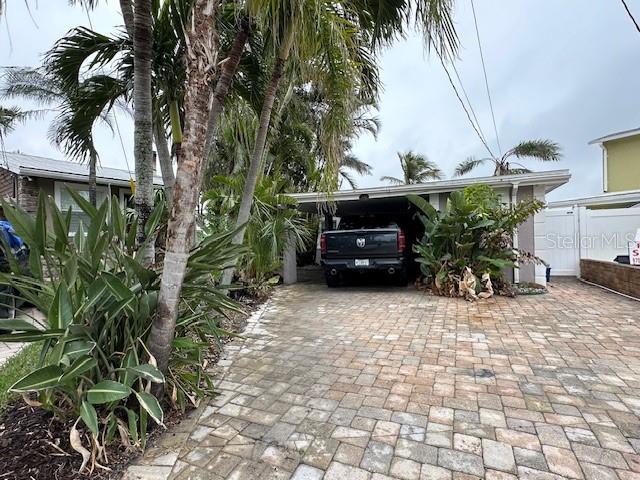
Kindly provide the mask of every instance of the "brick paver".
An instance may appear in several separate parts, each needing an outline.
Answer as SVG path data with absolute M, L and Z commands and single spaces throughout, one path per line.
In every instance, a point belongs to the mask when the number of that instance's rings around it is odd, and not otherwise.
M 561 479 L 640 479 L 640 304 L 574 281 L 562 281 L 543 296 L 500 297 L 475 303 L 431 296 L 410 288 L 350 288 L 329 290 L 319 285 L 300 284 L 279 289 L 263 311 L 251 318 L 244 339 L 230 343 L 216 371 L 220 395 L 192 413 L 188 419 L 170 431 L 129 470 L 126 478 L 219 479 L 337 479 L 360 480 L 404 479 Z

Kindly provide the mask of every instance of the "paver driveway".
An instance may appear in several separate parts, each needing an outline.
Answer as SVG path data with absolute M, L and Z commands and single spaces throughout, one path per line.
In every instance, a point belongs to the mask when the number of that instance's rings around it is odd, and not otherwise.
M 590 479 L 640 479 L 640 388 L 640 304 L 574 281 L 558 283 L 549 295 L 491 299 L 473 304 L 461 300 L 434 297 L 412 289 L 354 288 L 328 290 L 324 286 L 300 284 L 279 289 L 260 316 L 251 320 L 244 340 L 232 342 L 218 368 L 221 394 L 172 432 L 165 433 L 160 447 L 152 448 L 129 472 L 128 478 L 190 478 L 370 480 L 397 479 L 506 479 L 518 477 L 529 479 L 585 478 Z

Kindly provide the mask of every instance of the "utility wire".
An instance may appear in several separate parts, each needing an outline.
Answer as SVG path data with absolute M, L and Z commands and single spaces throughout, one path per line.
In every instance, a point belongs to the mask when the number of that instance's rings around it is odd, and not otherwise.
M 470 0 L 471 5 L 472 9 L 476 34 L 480 55 L 484 77 L 486 90 L 488 98 L 493 125 L 494 131 L 496 137 L 496 141 L 500 155 L 502 155 L 502 151 L 499 139 L 496 123 L 494 111 L 490 91 L 482 48 L 480 38 L 478 24 L 474 4 L 474 0 Z
M 436 53 L 451 85 L 457 98 L 466 114 L 467 117 L 471 125 L 487 151 L 490 154 L 491 158 L 495 158 L 495 156 L 488 145 L 483 136 L 479 128 L 479 125 L 475 124 L 468 109 L 459 93 L 457 88 L 447 68 L 442 55 L 438 48 L 434 47 Z M 471 104 L 469 104 L 469 108 L 473 111 Z M 455 72 L 455 65 L 453 65 L 454 70 Z M 473 115 L 475 118 L 475 113 Z
M 628 15 L 634 24 L 636 29 L 640 32 L 640 26 L 634 17 L 627 4 L 625 0 L 621 0 L 622 3 Z

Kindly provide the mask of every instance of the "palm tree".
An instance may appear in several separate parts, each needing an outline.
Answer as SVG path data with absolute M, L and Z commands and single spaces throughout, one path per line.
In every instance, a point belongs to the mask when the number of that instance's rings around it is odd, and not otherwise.
M 154 199 L 153 184 L 153 174 L 154 170 L 153 147 L 152 67 L 153 33 L 152 0 L 135 0 L 134 9 L 133 62 L 134 66 L 133 77 L 134 127 L 134 147 L 136 186 L 134 195 L 138 221 L 137 241 L 142 245 L 146 240 L 145 226 L 153 208 Z M 147 263 L 152 263 L 154 254 L 149 241 L 149 246 L 146 250 Z
M 110 118 L 109 114 L 114 104 L 112 99 L 120 95 L 125 88 L 123 84 L 111 77 L 100 75 L 90 77 L 76 84 L 67 82 L 45 67 L 40 69 L 26 68 L 7 68 L 4 72 L 2 85 L 0 89 L 0 96 L 7 98 L 23 98 L 37 103 L 43 108 L 37 112 L 58 111 L 57 115 L 50 124 L 48 135 L 51 142 L 61 149 L 68 156 L 81 162 L 89 161 L 89 196 L 92 204 L 96 205 L 96 167 L 98 156 L 93 140 L 93 127 L 99 121 L 111 128 Z
M 191 12 L 191 18 L 185 27 L 187 40 L 190 50 L 186 57 L 186 79 L 184 101 L 185 125 L 181 156 L 176 175 L 173 203 L 168 220 L 166 250 L 158 300 L 158 312 L 154 317 L 148 341 L 148 347 L 161 371 L 166 372 L 173 340 L 181 290 L 195 226 L 195 214 L 201 184 L 205 155 L 207 127 L 212 103 L 215 93 L 210 87 L 216 72 L 218 48 L 216 26 L 216 0 L 195 0 Z
M 523 141 L 507 151 L 499 158 L 494 158 L 490 157 L 479 159 L 471 157 L 461 163 L 456 167 L 454 175 L 461 176 L 471 171 L 477 167 L 487 162 L 492 162 L 494 165 L 494 175 L 497 176 L 532 172 L 519 163 L 509 162 L 510 157 L 523 158 L 534 158 L 544 162 L 559 161 L 561 157 L 561 149 L 559 145 L 551 140 L 543 139 Z M 515 164 L 516 168 L 512 168 Z
M 403 178 L 399 178 L 391 176 L 384 176 L 379 179 L 385 181 L 398 185 L 418 184 L 426 182 L 430 180 L 438 180 L 443 178 L 443 173 L 436 163 L 429 160 L 423 155 L 414 153 L 413 151 L 408 151 L 404 153 L 397 153 L 403 173 Z

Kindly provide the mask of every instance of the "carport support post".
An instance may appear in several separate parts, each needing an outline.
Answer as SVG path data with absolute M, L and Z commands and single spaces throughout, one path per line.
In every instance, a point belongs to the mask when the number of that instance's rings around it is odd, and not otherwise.
M 290 231 L 287 242 L 283 255 L 283 280 L 284 284 L 292 284 L 297 282 L 297 271 L 296 248 L 296 238 L 294 233 Z

